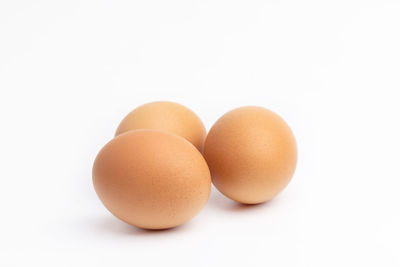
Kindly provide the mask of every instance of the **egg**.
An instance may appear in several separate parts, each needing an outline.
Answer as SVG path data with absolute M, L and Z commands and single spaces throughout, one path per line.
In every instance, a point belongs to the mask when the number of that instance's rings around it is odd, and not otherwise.
M 203 146 L 206 135 L 206 131 L 202 122 L 194 112 L 182 105 L 176 103 L 164 101 L 160 101 L 158 102 L 151 102 L 138 107 L 129 113 L 121 122 L 116 132 L 116 135 L 132 130 L 141 129 L 152 129 L 161 130 L 181 136 L 190 142 L 200 151 L 202 151 Z
M 156 130 L 136 130 L 119 135 L 104 146 L 98 154 L 94 162 L 92 175 L 95 191 L 106 208 L 115 216 L 128 224 L 147 229 L 163 229 L 177 226 L 191 219 L 204 207 L 210 194 L 211 180 L 209 169 L 206 162 L 200 152 L 189 142 L 183 138 L 172 134 Z
M 211 171 L 212 181 L 216 188 L 226 196 L 238 202 L 246 204 L 256 204 L 270 200 L 282 191 L 288 185 L 295 171 L 297 160 L 297 148 L 295 138 L 291 130 L 284 120 L 272 111 L 261 107 L 249 106 L 235 109 L 222 116 L 213 126 L 207 135 L 204 147 L 204 155 Z

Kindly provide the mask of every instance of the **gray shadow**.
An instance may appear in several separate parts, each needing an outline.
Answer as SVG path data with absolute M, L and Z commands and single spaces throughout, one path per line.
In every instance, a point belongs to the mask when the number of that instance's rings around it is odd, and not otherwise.
M 226 211 L 235 212 L 251 212 L 255 210 L 259 210 L 263 209 L 263 210 L 272 205 L 276 200 L 274 199 L 262 203 L 256 204 L 243 204 L 230 199 L 221 193 L 213 186 L 211 192 L 209 200 L 209 206 L 221 210 L 221 209 Z
M 188 222 L 182 225 L 176 227 L 164 229 L 158 229 L 154 230 L 150 229 L 142 229 L 128 224 L 116 218 L 111 214 L 96 219 L 92 219 L 90 223 L 91 229 L 96 232 L 107 233 L 107 232 L 112 234 L 126 236 L 132 235 L 133 236 L 149 236 L 158 235 L 156 236 L 165 235 L 169 235 L 174 234 L 181 231 L 187 227 Z

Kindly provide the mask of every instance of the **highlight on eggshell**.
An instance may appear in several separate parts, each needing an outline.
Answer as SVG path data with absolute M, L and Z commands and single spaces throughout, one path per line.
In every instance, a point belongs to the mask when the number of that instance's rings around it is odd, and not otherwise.
M 203 153 L 211 172 L 213 185 L 222 193 L 233 200 L 246 204 L 256 204 L 270 200 L 282 191 L 288 185 L 295 171 L 297 160 L 297 148 L 295 138 L 291 130 L 284 120 L 272 111 L 261 107 L 248 106 L 235 109 L 225 114 L 213 125 L 206 138 Z
M 200 151 L 202 151 L 204 142 L 206 135 L 206 130 L 201 120 L 193 111 L 182 105 L 177 103 L 165 101 L 160 101 L 156 102 L 153 102 L 142 105 L 136 108 L 125 117 L 119 125 L 115 135 L 121 134 L 131 130 L 142 129 L 152 129 L 166 131 L 181 136 L 190 142 Z

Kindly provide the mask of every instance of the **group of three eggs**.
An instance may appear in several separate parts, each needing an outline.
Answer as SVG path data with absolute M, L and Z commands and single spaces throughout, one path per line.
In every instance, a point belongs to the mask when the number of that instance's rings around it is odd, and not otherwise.
M 122 221 L 141 228 L 150 229 L 164 229 L 177 226 L 191 219 L 204 207 L 208 200 L 212 182 L 219 191 L 231 199 L 244 204 L 255 204 L 267 201 L 277 195 L 289 182 L 296 168 L 297 156 L 296 142 L 293 133 L 283 119 L 268 109 L 252 106 L 237 108 L 223 115 L 212 127 L 208 135 L 203 124 L 196 114 L 189 109 L 179 104 L 171 102 L 153 102 L 138 107 L 124 118 L 117 129 L 115 138 L 105 145 L 97 155 L 93 168 L 93 181 L 96 192 L 107 209 Z

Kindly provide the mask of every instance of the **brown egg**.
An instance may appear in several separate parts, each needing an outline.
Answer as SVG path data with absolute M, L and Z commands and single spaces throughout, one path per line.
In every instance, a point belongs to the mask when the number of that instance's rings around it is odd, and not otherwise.
M 141 228 L 152 229 L 161 229 L 175 227 L 191 219 L 201 210 L 208 200 L 211 184 L 210 172 L 206 163 L 200 152 L 190 143 L 183 138 L 169 133 L 155 130 L 135 130 L 118 136 L 105 145 L 96 157 L 93 168 L 93 181 L 96 192 L 107 209 L 118 218 L 130 224 Z
M 297 157 L 297 150 L 294 136 L 288 125 L 276 114 L 264 108 L 248 106 L 235 109 L 225 114 L 214 124 L 206 139 L 204 147 L 204 155 L 211 171 L 213 184 L 226 196 L 236 201 L 247 204 L 254 204 L 263 202 L 271 199 L 284 189 L 291 179 L 296 167 Z
M 121 122 L 116 132 L 116 135 L 132 130 L 141 129 L 153 129 L 166 131 L 183 137 L 197 147 L 199 151 L 202 151 L 203 146 L 206 135 L 205 127 L 199 118 L 194 112 L 182 105 L 171 102 L 159 101 L 161 102 L 152 102 L 138 107 L 128 114 Z

